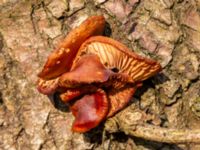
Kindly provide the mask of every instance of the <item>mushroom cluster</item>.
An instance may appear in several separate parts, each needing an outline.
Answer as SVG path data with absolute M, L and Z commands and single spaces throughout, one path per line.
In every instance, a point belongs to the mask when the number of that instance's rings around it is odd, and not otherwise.
M 121 109 L 127 105 L 137 88 L 141 86 L 142 81 L 152 76 L 161 70 L 160 64 L 153 60 L 141 57 L 130 50 L 124 45 L 117 41 L 107 37 L 101 36 L 104 30 L 105 24 L 105 20 L 103 16 L 93 16 L 85 20 L 81 25 L 70 32 L 56 50 L 52 52 L 42 70 L 38 75 L 39 79 L 37 85 L 38 91 L 47 95 L 54 94 L 55 92 L 59 93 L 61 100 L 66 103 L 70 103 L 70 109 L 75 118 L 72 128 L 73 131 L 80 132 L 86 132 L 95 127 L 101 122 L 107 118 L 112 116 Z

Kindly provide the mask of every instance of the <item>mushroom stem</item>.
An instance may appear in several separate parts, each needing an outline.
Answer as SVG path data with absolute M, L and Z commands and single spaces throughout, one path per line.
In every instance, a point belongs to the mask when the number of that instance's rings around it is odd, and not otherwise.
M 159 142 L 168 143 L 174 143 L 178 144 L 183 143 L 200 143 L 200 129 L 192 129 L 194 130 L 186 129 L 171 129 L 167 128 L 159 127 L 152 125 L 146 124 L 142 124 L 144 125 L 128 126 L 122 126 L 120 127 L 126 134 L 137 137 L 142 138 L 148 140 Z

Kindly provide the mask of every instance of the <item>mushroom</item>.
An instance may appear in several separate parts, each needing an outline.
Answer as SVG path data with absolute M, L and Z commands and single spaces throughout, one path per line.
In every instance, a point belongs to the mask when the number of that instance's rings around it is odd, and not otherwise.
M 39 75 L 38 90 L 42 93 L 47 95 L 56 92 L 60 92 L 60 97 L 63 102 L 69 102 L 71 110 L 75 118 L 72 128 L 73 131 L 80 132 L 86 132 L 97 126 L 105 119 L 112 116 L 127 105 L 137 88 L 142 85 L 142 81 L 152 76 L 161 70 L 160 64 L 153 60 L 140 56 L 129 50 L 126 46 L 119 42 L 110 38 L 102 36 L 93 36 L 102 32 L 105 23 L 103 17 L 99 16 L 100 17 L 92 17 L 96 23 L 92 23 L 90 18 L 69 34 L 58 49 L 50 55 L 42 71 Z M 83 28 L 86 29 L 85 25 L 90 25 L 86 35 L 83 31 Z M 95 29 L 90 29 L 91 24 L 95 24 Z

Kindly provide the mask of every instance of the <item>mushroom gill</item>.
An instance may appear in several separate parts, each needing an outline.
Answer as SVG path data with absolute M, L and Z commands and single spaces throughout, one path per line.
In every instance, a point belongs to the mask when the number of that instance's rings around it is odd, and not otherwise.
M 84 42 L 80 48 L 74 61 L 72 67 L 76 64 L 77 60 L 82 56 L 86 54 L 96 54 L 100 59 L 103 65 L 110 69 L 111 69 L 115 68 L 119 73 L 123 73 L 128 75 L 132 78 L 133 82 L 140 82 L 152 76 L 161 70 L 161 68 L 160 64 L 155 61 L 151 59 L 145 58 L 134 53 L 124 45 L 121 43 L 117 41 L 107 37 L 99 36 L 93 36 Z

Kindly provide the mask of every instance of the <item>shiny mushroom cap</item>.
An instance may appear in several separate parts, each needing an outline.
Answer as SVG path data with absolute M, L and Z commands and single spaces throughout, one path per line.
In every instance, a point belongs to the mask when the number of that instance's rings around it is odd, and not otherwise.
M 78 50 L 83 42 L 90 37 L 95 35 L 99 35 L 103 33 L 105 24 L 105 20 L 103 16 L 93 16 L 91 17 L 90 17 L 86 20 L 79 26 L 71 31 L 66 37 L 56 50 L 51 53 L 43 69 L 38 75 L 40 78 L 45 79 L 50 79 L 58 77 L 60 75 L 65 72 L 69 71 L 73 62 L 73 60 L 77 54 Z

